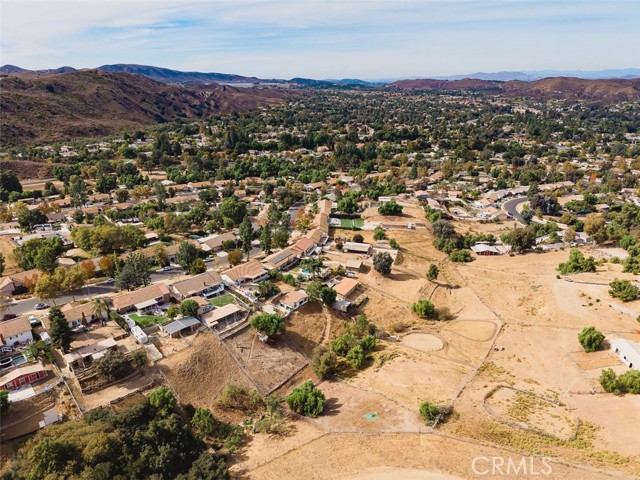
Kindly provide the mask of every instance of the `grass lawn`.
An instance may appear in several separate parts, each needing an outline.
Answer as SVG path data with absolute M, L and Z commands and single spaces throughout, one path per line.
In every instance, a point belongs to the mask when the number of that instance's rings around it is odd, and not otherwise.
M 129 314 L 129 316 L 137 325 L 141 327 L 146 327 L 158 323 L 163 323 L 169 320 L 169 317 L 147 315 Z
M 225 305 L 235 303 L 235 297 L 230 294 L 227 294 L 213 298 L 208 302 L 216 307 L 221 307 Z
M 340 219 L 341 225 L 341 227 L 346 229 L 361 228 L 364 226 L 364 221 L 361 219 Z

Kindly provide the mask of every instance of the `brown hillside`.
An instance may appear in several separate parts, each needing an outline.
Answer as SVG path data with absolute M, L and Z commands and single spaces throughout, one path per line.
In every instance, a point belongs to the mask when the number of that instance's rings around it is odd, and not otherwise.
M 490 93 L 502 93 L 512 96 L 531 97 L 543 99 L 583 100 L 587 101 L 613 103 L 627 101 L 640 101 L 640 79 L 621 79 L 591 80 L 568 77 L 552 77 L 531 82 L 515 81 L 502 82 L 468 79 L 449 81 L 428 79 L 404 80 L 392 83 L 388 87 L 413 90 L 457 91 L 482 91 Z
M 402 80 L 389 84 L 388 87 L 395 87 L 403 89 L 422 90 L 434 90 L 451 91 L 464 90 L 487 91 L 500 91 L 501 87 L 500 82 L 466 78 L 459 80 L 440 80 L 428 79 Z
M 0 79 L 0 113 L 2 121 L 0 144 L 4 146 L 16 145 L 20 143 L 39 143 L 105 136 L 118 133 L 126 129 L 133 129 L 183 118 L 192 118 L 233 111 L 240 112 L 280 102 L 285 98 L 283 94 L 271 89 L 247 89 L 218 85 L 212 85 L 188 88 L 160 83 L 140 75 L 89 70 L 26 79 L 19 74 Z

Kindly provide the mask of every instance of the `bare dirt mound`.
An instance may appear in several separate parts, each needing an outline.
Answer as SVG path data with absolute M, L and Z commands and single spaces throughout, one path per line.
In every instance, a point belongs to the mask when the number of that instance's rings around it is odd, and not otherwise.
M 211 406 L 226 384 L 233 383 L 252 388 L 253 385 L 214 335 L 205 331 L 198 336 L 190 348 L 162 360 L 158 364 L 181 402 Z

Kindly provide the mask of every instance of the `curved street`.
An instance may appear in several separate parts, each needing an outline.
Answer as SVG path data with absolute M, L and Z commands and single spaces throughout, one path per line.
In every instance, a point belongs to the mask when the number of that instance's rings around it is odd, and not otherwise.
M 509 217 L 521 222 L 522 222 L 522 216 L 519 211 L 518 213 L 517 206 L 523 203 L 529 202 L 529 199 L 526 197 L 515 197 L 517 198 L 510 199 L 506 201 L 502 204 L 501 209 L 506 212 Z

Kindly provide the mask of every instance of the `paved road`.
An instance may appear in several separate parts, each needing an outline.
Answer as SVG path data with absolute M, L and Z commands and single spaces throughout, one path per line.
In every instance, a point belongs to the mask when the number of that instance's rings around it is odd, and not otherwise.
M 518 197 L 513 199 L 508 200 L 503 203 L 501 208 L 504 211 L 514 219 L 518 221 L 522 221 L 522 216 L 517 210 L 517 206 L 523 203 L 529 202 L 529 199 L 526 197 Z

